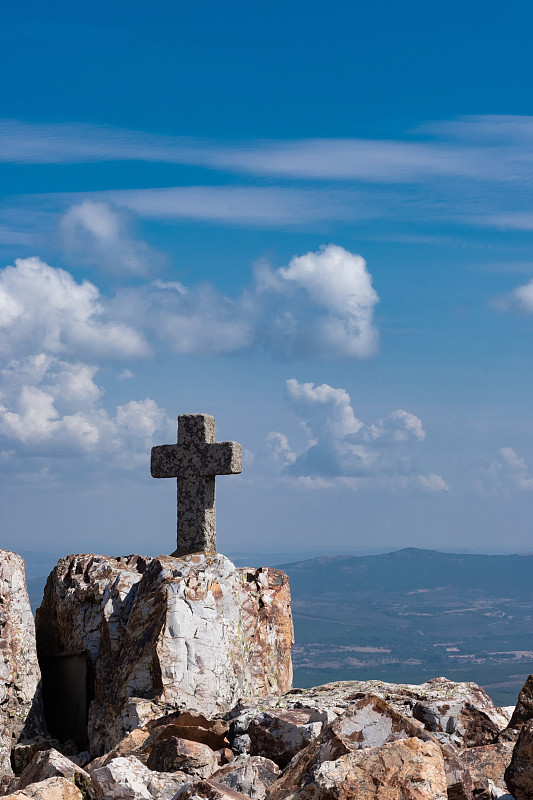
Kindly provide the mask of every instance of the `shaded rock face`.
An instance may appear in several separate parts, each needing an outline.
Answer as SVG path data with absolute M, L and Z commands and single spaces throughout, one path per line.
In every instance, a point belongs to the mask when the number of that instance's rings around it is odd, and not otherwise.
M 250 755 L 255 756 L 262 756 L 273 760 L 279 767 L 284 768 L 294 756 L 320 734 L 324 726 L 328 721 L 327 713 L 312 709 L 275 709 L 271 711 L 267 711 L 253 718 L 248 728 L 248 734 L 250 738 Z
M 46 733 L 42 704 L 40 682 L 41 676 L 36 653 L 34 623 L 26 588 L 23 559 L 14 553 L 0 549 L 0 773 L 11 773 L 10 754 L 12 745 L 20 739 Z
M 44 659 L 63 653 L 87 653 L 89 682 L 88 738 L 93 755 L 110 750 L 129 731 L 142 727 L 152 718 L 176 709 L 186 708 L 209 716 L 229 710 L 241 695 L 283 694 L 292 684 L 291 650 L 293 635 L 288 579 L 283 572 L 270 568 L 256 570 L 238 569 L 224 556 L 195 554 L 179 558 L 161 556 L 150 560 L 134 556 L 118 559 L 95 556 L 71 556 L 60 561 L 48 580 L 44 599 L 37 616 L 37 639 L 40 656 Z
M 533 675 L 529 675 L 519 695 L 516 706 L 509 722 L 509 729 L 521 729 L 525 723 L 533 718 Z
M 508 788 L 515 800 L 530 800 L 533 796 L 533 719 L 522 725 L 521 731 L 513 751 L 512 759 L 510 764 L 505 772 L 505 781 Z

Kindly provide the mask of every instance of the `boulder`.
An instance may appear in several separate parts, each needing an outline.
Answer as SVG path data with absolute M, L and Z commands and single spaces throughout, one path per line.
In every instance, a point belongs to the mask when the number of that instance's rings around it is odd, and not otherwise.
M 275 762 L 282 770 L 295 755 L 303 749 L 319 735 L 328 722 L 328 717 L 325 712 L 307 708 L 291 709 L 274 709 L 266 711 L 252 719 L 248 728 L 248 734 L 250 738 L 250 756 L 262 756 Z
M 146 764 L 149 769 L 162 772 L 174 772 L 181 771 L 194 776 L 206 778 L 213 774 L 218 768 L 217 758 L 213 750 L 207 745 L 171 736 L 161 740 L 154 745 L 147 760 Z
M 11 800 L 28 800 L 30 797 L 34 800 L 86 800 L 79 788 L 66 778 L 58 777 L 53 777 L 33 784 L 9 796 Z
M 37 617 L 37 637 L 40 653 L 49 657 L 62 653 L 87 653 L 90 663 L 89 674 L 94 675 L 94 699 L 89 710 L 89 747 L 95 756 L 112 749 L 129 731 L 142 727 L 150 720 L 176 710 L 190 709 L 208 717 L 228 711 L 242 695 L 280 694 L 291 688 L 292 674 L 290 654 L 293 636 L 288 579 L 283 572 L 270 568 L 256 570 L 238 569 L 223 555 L 194 554 L 178 558 L 162 556 L 150 560 L 132 556 L 121 560 L 97 556 L 71 556 L 60 561 L 48 580 L 44 600 Z
M 60 742 L 54 739 L 47 739 L 40 736 L 30 740 L 23 740 L 13 746 L 11 753 L 11 764 L 15 775 L 20 775 L 23 771 L 33 759 L 37 752 L 49 749 L 53 747 L 59 750 Z
M 413 717 L 423 723 L 426 730 L 436 733 L 446 734 L 456 745 L 464 747 L 475 747 L 491 743 L 495 740 L 501 728 L 505 727 L 505 719 L 502 715 L 501 726 L 495 721 L 496 711 L 492 715 L 485 710 L 461 699 L 444 701 L 434 700 L 425 700 L 416 702 L 412 711 Z
M 241 756 L 214 773 L 213 780 L 231 788 L 255 800 L 265 800 L 269 786 L 280 776 L 280 770 L 276 763 L 269 759 L 261 756 Z
M 181 738 L 206 744 L 213 750 L 218 750 L 226 747 L 230 744 L 227 736 L 230 724 L 221 719 L 208 719 L 204 715 L 189 710 L 181 712 L 175 712 L 150 721 L 146 724 L 146 729 L 151 732 L 157 729 L 168 728 L 173 730 L 170 734 Z
M 116 758 L 130 755 L 134 755 L 140 757 L 144 743 L 150 738 L 149 732 L 145 729 L 135 729 L 128 734 L 110 751 L 102 756 L 97 757 L 87 764 L 87 771 L 90 772 L 94 769 L 100 768 Z M 145 756 L 139 760 L 147 760 L 147 753 Z
M 511 795 L 517 800 L 530 800 L 533 796 L 533 719 L 522 725 L 519 736 L 513 751 L 511 762 L 505 772 L 505 782 Z
M 154 800 L 172 800 L 180 788 L 190 782 L 190 776 L 180 773 L 162 773 L 152 771 L 134 756 L 115 758 L 105 766 L 91 772 L 92 786 L 97 800 Z
M 17 554 L 0 549 L 0 763 L 0 774 L 11 773 L 10 753 L 12 745 L 21 739 L 30 739 L 35 736 L 46 735 L 40 683 L 41 677 L 35 643 L 35 628 L 25 583 L 24 560 Z
M 470 748 L 461 753 L 462 760 L 469 770 L 472 776 L 476 800 L 484 800 L 485 797 L 490 800 L 495 793 L 507 794 L 507 787 L 505 781 L 505 771 L 511 762 L 514 744 L 510 742 L 500 742 L 498 743 Z
M 24 770 L 20 776 L 17 787 L 19 791 L 24 789 L 28 786 L 55 777 L 66 778 L 79 788 L 84 796 L 89 792 L 91 780 L 88 773 L 68 758 L 53 748 L 37 752 L 30 764 Z
M 364 749 L 344 755 L 334 761 L 324 761 L 310 774 L 301 789 L 291 796 L 296 800 L 343 800 L 437 800 L 448 800 L 443 758 L 438 745 L 431 741 L 422 741 L 416 737 L 393 742 L 377 748 Z

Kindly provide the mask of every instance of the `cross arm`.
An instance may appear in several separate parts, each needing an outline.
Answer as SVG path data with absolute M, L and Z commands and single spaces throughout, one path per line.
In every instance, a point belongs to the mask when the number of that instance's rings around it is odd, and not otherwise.
M 235 442 L 221 442 L 211 444 L 207 447 L 205 473 L 205 475 L 218 475 L 237 474 L 242 472 L 242 449 L 240 444 Z
M 151 475 L 155 478 L 167 478 L 178 477 L 179 462 L 177 457 L 178 453 L 178 446 L 175 444 L 155 446 L 151 448 Z

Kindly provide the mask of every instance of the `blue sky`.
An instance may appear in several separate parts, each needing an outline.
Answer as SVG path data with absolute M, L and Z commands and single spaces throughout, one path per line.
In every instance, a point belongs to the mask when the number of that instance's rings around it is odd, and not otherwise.
M 245 449 L 244 475 L 217 480 L 218 538 L 220 551 L 285 554 L 355 552 L 410 546 L 504 552 L 529 550 L 533 487 L 531 338 L 533 334 L 533 113 L 531 92 L 530 3 L 454 3 L 433 7 L 425 3 L 214 3 L 176 4 L 31 2 L 2 11 L 0 58 L 5 79 L 0 90 L 0 460 L 4 547 L 26 550 L 170 553 L 175 544 L 175 507 L 172 483 L 149 478 L 150 445 L 174 441 L 176 414 L 203 410 L 216 416 L 218 439 L 238 439 Z

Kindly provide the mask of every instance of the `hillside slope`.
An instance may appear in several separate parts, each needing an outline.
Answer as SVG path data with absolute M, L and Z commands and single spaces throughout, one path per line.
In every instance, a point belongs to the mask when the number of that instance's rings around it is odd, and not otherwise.
M 482 684 L 499 704 L 513 704 L 527 674 L 533 671 L 533 555 L 463 555 L 408 548 L 393 553 L 371 556 L 334 556 L 281 565 L 290 577 L 296 638 L 293 656 L 296 685 L 309 686 L 328 680 L 371 677 L 397 681 L 420 681 L 440 674 L 459 680 L 474 680 Z

